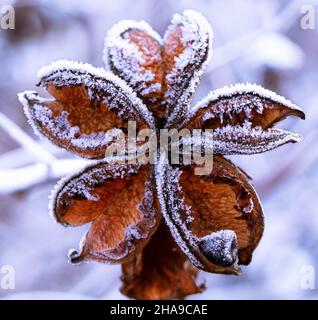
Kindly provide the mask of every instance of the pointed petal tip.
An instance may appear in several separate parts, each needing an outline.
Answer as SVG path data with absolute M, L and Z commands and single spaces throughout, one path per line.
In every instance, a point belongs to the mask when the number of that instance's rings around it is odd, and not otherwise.
M 304 111 L 300 110 L 298 112 L 299 119 L 300 117 L 303 121 L 304 120 L 306 119 L 306 115 L 305 115 Z
M 303 136 L 301 134 L 295 133 L 292 135 L 291 134 L 291 138 L 290 142 L 294 143 L 301 142 L 303 140 Z
M 79 264 L 83 262 L 84 260 L 84 258 L 78 250 L 72 249 L 71 249 L 68 254 L 68 259 L 69 263 L 74 264 Z
M 31 99 L 29 98 L 38 96 L 38 93 L 35 91 L 30 90 L 26 90 L 22 92 L 17 93 L 18 99 L 22 104 L 24 106 L 26 102 L 30 101 Z
M 294 116 L 299 118 L 303 120 L 307 119 L 306 118 L 305 112 L 297 105 L 296 106 L 295 104 L 293 109 L 290 109 L 290 113 L 289 114 L 290 116 Z M 277 122 L 281 121 L 282 120 L 278 120 Z

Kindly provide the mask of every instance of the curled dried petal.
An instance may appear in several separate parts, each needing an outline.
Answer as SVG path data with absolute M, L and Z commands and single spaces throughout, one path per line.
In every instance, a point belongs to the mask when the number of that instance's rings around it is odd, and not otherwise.
M 143 252 L 136 256 L 133 260 L 126 262 L 122 265 L 123 274 L 122 279 L 123 283 L 121 291 L 129 297 L 137 299 L 182 299 L 191 294 L 199 293 L 204 289 L 204 285 L 198 285 L 194 282 L 199 271 L 190 262 L 178 247 L 165 224 L 162 222 L 158 229 L 144 249 Z
M 237 154 L 253 154 L 265 152 L 279 147 L 289 142 L 293 143 L 301 141 L 302 137 L 298 134 L 284 130 L 272 128 L 263 131 L 260 127 L 252 128 L 249 126 L 228 126 L 216 129 L 213 133 L 213 147 L 214 153 L 226 155 Z
M 215 153 L 226 154 L 250 154 L 264 152 L 278 147 L 289 142 L 299 142 L 302 138 L 300 135 L 279 129 L 272 128 L 276 123 L 291 115 L 304 119 L 305 115 L 301 109 L 286 99 L 274 93 L 259 86 L 251 84 L 239 84 L 216 90 L 212 92 L 204 99 L 191 109 L 189 113 L 181 123 L 180 127 L 186 127 L 190 129 L 213 129 L 213 145 Z
M 105 40 L 104 59 L 105 63 L 109 66 L 111 70 L 125 80 L 138 94 L 142 98 L 153 102 L 161 98 L 162 92 L 163 68 L 161 38 L 145 21 L 122 20 L 111 28 Z
M 157 168 L 157 186 L 162 213 L 175 239 L 181 248 L 195 266 L 205 271 L 218 273 L 239 274 L 239 269 L 236 265 L 237 258 L 240 264 L 248 264 L 251 260 L 253 252 L 259 242 L 263 232 L 263 213 L 257 195 L 244 174 L 229 161 L 220 156 L 214 156 L 213 169 L 211 174 L 201 176 L 195 175 L 193 167 L 174 168 L 166 162 L 162 155 Z
M 206 19 L 199 13 L 192 10 L 185 10 L 182 15 L 177 14 L 173 17 L 172 21 L 165 34 L 164 39 L 164 59 L 166 71 L 164 85 L 164 103 L 168 109 L 169 115 L 167 122 L 166 127 L 174 127 L 177 122 L 185 115 L 188 110 L 188 104 L 195 90 L 211 56 L 212 36 L 212 31 Z
M 37 133 L 48 138 L 55 144 L 87 158 L 100 158 L 104 156 L 107 148 L 123 136 L 127 130 L 128 120 L 137 121 L 137 128 L 154 127 L 154 119 L 144 104 L 122 80 L 115 76 L 100 69 L 84 64 L 67 61 L 57 61 L 39 71 L 40 80 L 39 85 L 44 86 L 55 99 L 46 99 L 39 97 L 36 92 L 27 91 L 19 94 L 19 98 L 24 107 L 27 117 Z
M 156 229 L 160 219 L 155 208 L 152 184 L 152 176 L 147 168 L 134 165 L 110 164 L 105 161 L 101 161 L 90 165 L 77 174 L 62 180 L 53 193 L 51 201 L 51 213 L 58 222 L 66 226 L 75 226 L 91 222 L 90 228 L 82 241 L 79 252 L 73 250 L 70 254 L 71 262 L 77 263 L 82 261 L 119 262 L 125 261 L 133 253 L 138 253 L 147 242 L 149 237 Z
M 247 123 L 242 126 L 238 125 L 232 126 L 228 125 L 214 130 L 201 132 L 201 136 L 185 136 L 181 141 L 184 150 L 191 154 L 191 152 L 201 154 L 203 153 L 212 155 L 213 154 L 231 155 L 240 154 L 255 154 L 265 152 L 279 147 L 289 142 L 294 143 L 301 141 L 302 139 L 301 135 L 284 130 L 274 128 L 270 128 L 264 131 L 261 127 L 251 127 L 251 124 Z M 172 145 L 176 148 L 180 146 L 177 146 Z
M 264 130 L 273 127 L 273 125 L 291 115 L 305 119 L 305 114 L 301 109 L 283 97 L 271 91 L 254 84 L 238 84 L 228 87 L 218 89 L 209 93 L 206 98 L 199 102 L 190 110 L 188 114 L 183 120 L 180 127 L 213 129 L 220 128 L 230 125 L 233 126 L 238 125 L 242 126 L 246 123 L 250 123 L 252 127 L 260 127 Z

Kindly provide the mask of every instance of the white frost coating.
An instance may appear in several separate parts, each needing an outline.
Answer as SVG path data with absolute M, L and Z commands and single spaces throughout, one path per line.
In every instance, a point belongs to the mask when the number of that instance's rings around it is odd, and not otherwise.
M 110 30 L 105 40 L 104 52 L 103 59 L 108 69 L 112 69 L 111 65 L 120 71 L 122 77 L 136 90 L 143 96 L 161 89 L 161 84 L 159 83 L 150 84 L 151 88 L 149 86 L 149 82 L 153 80 L 155 76 L 151 71 L 146 69 L 143 65 L 145 62 L 144 53 L 140 51 L 137 45 L 127 38 L 124 38 L 123 33 L 128 30 L 135 29 L 143 31 L 156 40 L 161 46 L 162 42 L 161 38 L 145 21 L 123 20 L 114 25 Z M 156 56 L 149 52 L 153 61 L 161 61 L 161 52 L 159 50 Z M 144 50 L 146 50 L 148 46 L 144 45 Z
M 40 79 L 50 76 L 53 73 L 65 70 L 75 70 L 79 71 L 83 73 L 86 73 L 94 75 L 98 77 L 107 77 L 107 73 L 104 69 L 99 67 L 95 67 L 87 63 L 77 62 L 78 61 L 68 60 L 63 59 L 61 60 L 54 61 L 47 65 L 39 69 L 37 76 Z
M 29 103 L 27 99 L 36 99 L 40 103 L 52 102 L 54 100 L 52 99 L 48 99 L 39 97 L 35 91 L 23 91 L 25 92 L 18 93 L 18 98 L 21 103 L 23 107 L 24 112 L 27 118 L 28 122 L 33 129 L 36 135 L 37 135 L 41 138 L 42 138 L 46 137 L 39 131 L 38 127 L 34 121 L 33 117 L 30 112 Z
M 128 116 L 133 114 L 135 118 L 139 117 L 147 122 L 149 126 L 154 127 L 154 120 L 152 114 L 138 97 L 131 87 L 128 86 L 126 82 L 110 72 L 106 72 L 103 68 L 96 68 L 89 64 L 66 60 L 58 60 L 40 69 L 37 76 L 40 78 L 40 84 L 51 82 L 57 86 L 85 85 L 88 89 L 88 93 L 92 94 L 96 91 L 101 97 L 93 97 L 96 98 L 102 98 L 104 91 L 104 100 L 106 93 L 114 99 L 114 103 L 110 103 L 109 108 L 116 110 L 118 114 L 122 117 L 126 114 Z M 119 99 L 123 99 L 126 108 L 131 110 L 118 109 L 117 103 Z M 110 102 L 106 99 L 105 103 Z M 99 102 L 104 102 L 103 100 Z
M 189 110 L 186 121 L 194 117 L 197 111 L 208 106 L 210 102 L 215 102 L 223 98 L 230 98 L 237 95 L 250 94 L 255 95 L 259 97 L 272 100 L 272 101 L 283 105 L 287 107 L 295 110 L 302 111 L 299 107 L 283 97 L 270 90 L 264 88 L 256 84 L 246 83 L 240 83 L 229 86 L 226 86 L 222 88 L 211 91 L 208 95 Z M 261 105 L 258 112 L 262 112 Z M 211 117 L 216 116 L 211 114 Z M 236 105 L 230 105 L 234 107 Z M 237 107 L 242 107 L 241 105 Z M 227 110 L 228 112 L 232 110 Z
M 228 125 L 224 127 L 218 128 L 213 131 L 213 153 L 226 155 L 235 154 L 249 154 L 262 153 L 276 148 L 286 143 L 291 142 L 295 143 L 301 141 L 302 139 L 301 135 L 284 130 L 272 128 L 264 130 L 260 127 L 251 127 L 250 123 L 246 121 L 243 125 L 238 125 L 234 126 Z
M 75 138 L 77 137 L 71 139 L 71 143 L 75 146 L 82 149 L 91 148 L 98 148 L 109 145 L 112 142 L 123 135 L 123 131 L 120 129 L 113 128 L 115 129 L 111 129 L 106 132 L 100 132 L 92 134 L 82 134 L 79 138 Z
M 86 241 L 87 236 L 89 231 L 85 232 L 81 239 L 79 243 L 79 248 L 78 250 L 74 249 L 70 249 L 68 253 L 68 262 L 71 263 L 72 256 L 76 255 L 77 254 L 79 253 L 77 252 L 82 252 Z
M 96 133 L 88 134 L 80 134 L 80 128 L 77 126 L 71 126 L 68 120 L 68 114 L 65 110 L 57 117 L 53 117 L 52 112 L 50 109 L 41 105 L 44 103 L 54 101 L 51 99 L 40 98 L 35 91 L 27 91 L 19 94 L 19 101 L 23 104 L 25 113 L 30 124 L 34 130 L 35 133 L 42 138 L 48 138 L 41 131 L 41 130 L 36 122 L 38 122 L 53 134 L 55 138 L 65 141 L 69 144 L 68 147 L 73 146 L 82 150 L 90 149 L 94 149 L 106 147 L 110 144 L 116 142 L 124 133 L 119 129 L 114 128 L 107 131 L 106 132 L 100 131 Z M 27 99 L 34 102 L 31 110 Z
M 213 260 L 217 263 L 224 263 L 230 265 L 238 261 L 237 239 L 235 232 L 231 230 L 220 230 L 213 233 L 200 238 L 200 246 L 204 253 L 207 257 Z
M 154 31 L 148 23 L 142 20 L 141 21 L 129 20 L 121 20 L 114 25 L 112 27 L 109 31 L 106 39 L 106 43 L 107 45 L 107 41 L 112 41 L 112 39 L 117 39 L 115 38 L 120 37 L 121 34 L 130 29 L 137 29 L 143 31 L 148 34 L 162 45 L 162 41 L 163 43 L 161 36 L 155 31 Z
M 180 223 L 180 218 L 178 214 L 180 207 L 176 206 L 175 201 L 175 194 L 170 194 L 174 190 L 167 190 L 166 177 L 174 181 L 174 185 L 178 182 L 174 180 L 178 180 L 179 180 L 179 176 L 178 169 L 171 173 L 169 177 L 167 177 L 166 169 L 169 164 L 166 155 L 162 153 L 156 168 L 156 181 L 157 193 L 159 201 L 162 214 L 175 240 L 179 246 L 186 255 L 195 266 L 199 268 L 205 268 L 202 264 L 195 256 L 191 251 L 177 228 L 175 224 L 176 224 L 180 227 L 184 227 L 184 224 Z M 187 240 L 190 241 L 192 246 L 197 247 L 196 243 L 192 235 L 186 230 Z M 175 220 L 172 222 L 168 212 L 167 201 L 173 208 L 172 213 L 177 220 Z M 164 192 L 168 195 L 169 199 L 165 199 Z M 173 186 L 173 181 L 170 182 L 169 186 Z
M 182 138 L 182 145 L 186 147 L 184 150 L 189 150 L 194 153 L 217 154 L 229 155 L 240 154 L 253 154 L 266 152 L 290 142 L 294 143 L 302 141 L 302 136 L 282 129 L 272 128 L 265 130 L 258 126 L 252 127 L 251 122 L 246 121 L 241 125 L 229 125 L 206 132 L 199 136 L 190 136 Z M 180 146 L 172 144 L 175 148 Z
M 212 50 L 213 32 L 207 20 L 198 12 L 191 10 L 185 10 L 182 15 L 176 14 L 173 16 L 172 23 L 165 34 L 164 41 L 166 42 L 169 34 L 177 24 L 180 26 L 182 31 L 182 43 L 185 48 L 181 55 L 175 58 L 175 65 L 172 71 L 167 76 L 168 81 L 171 85 L 166 91 L 165 96 L 168 104 L 172 105 L 173 111 L 168 118 L 166 127 L 171 126 L 177 119 L 188 111 L 188 104 L 201 78 L 212 55 Z M 185 67 L 191 65 L 193 70 L 185 72 Z M 173 105 L 175 103 L 178 105 Z
M 141 95 L 144 96 L 145 96 L 151 93 L 155 92 L 160 91 L 162 86 L 161 85 L 160 83 L 154 83 L 152 84 L 151 84 L 146 87 L 141 91 Z

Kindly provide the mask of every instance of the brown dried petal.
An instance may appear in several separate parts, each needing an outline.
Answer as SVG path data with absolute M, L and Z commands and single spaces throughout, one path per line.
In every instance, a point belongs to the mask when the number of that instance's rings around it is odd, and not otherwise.
M 106 65 L 109 65 L 111 70 L 127 82 L 135 91 L 142 98 L 153 102 L 161 98 L 162 94 L 163 68 L 161 37 L 145 22 L 139 22 L 131 20 L 125 20 L 118 23 L 111 28 L 105 41 L 104 58 Z M 150 102 L 149 107 L 153 106 Z
M 173 235 L 179 245 L 196 267 L 209 272 L 221 273 L 238 274 L 239 270 L 235 264 L 238 253 L 239 263 L 246 264 L 250 262 L 253 251 L 259 242 L 263 232 L 263 216 L 261 206 L 254 190 L 243 173 L 229 161 L 220 156 L 214 156 L 212 174 L 199 176 L 194 174 L 194 167 L 173 168 L 161 159 L 157 169 L 157 186 L 162 212 Z
M 53 194 L 52 201 L 52 213 L 58 222 L 66 226 L 75 226 L 91 222 L 91 226 L 81 243 L 80 252 L 74 251 L 69 254 L 72 263 L 92 260 L 102 262 L 123 262 L 132 252 L 138 253 L 148 241 L 148 239 L 155 230 L 160 220 L 154 204 L 152 174 L 149 174 L 149 168 L 130 165 L 110 164 L 105 161 L 101 161 L 86 168 L 80 173 L 60 182 Z
M 305 119 L 305 114 L 301 109 L 283 97 L 271 91 L 254 84 L 236 84 L 236 85 L 219 89 L 213 91 L 205 98 L 192 108 L 189 113 L 184 119 L 180 127 L 212 129 L 223 128 L 229 126 L 233 127 L 238 126 L 244 127 L 247 124 L 253 127 L 259 127 L 265 130 L 272 127 L 276 123 L 291 115 Z
M 133 260 L 124 263 L 122 266 L 123 273 L 122 278 L 123 283 L 121 291 L 129 297 L 137 299 L 182 299 L 191 294 L 199 293 L 204 289 L 204 285 L 196 285 L 195 281 L 198 271 L 190 262 L 178 247 L 165 224 L 163 222 L 144 249 L 139 255 L 135 256 Z
M 27 91 L 18 95 L 24 106 L 26 114 L 31 124 L 38 133 L 48 138 L 55 144 L 87 158 L 100 158 L 104 157 L 106 149 L 113 143 L 124 136 L 128 125 L 128 120 L 136 120 L 138 128 L 153 127 L 154 121 L 146 107 L 141 101 L 123 81 L 115 76 L 102 70 L 89 65 L 65 61 L 58 61 L 40 70 L 40 85 L 44 86 L 55 99 L 46 99 L 39 97 L 36 92 Z
M 212 32 L 207 20 L 199 13 L 191 10 L 187 10 L 181 15 L 177 14 L 173 17 L 172 21 L 165 34 L 164 41 L 164 60 L 165 66 L 164 93 L 164 103 L 169 114 L 166 127 L 174 127 L 177 122 L 187 113 L 189 102 L 194 92 L 205 69 L 211 53 L 212 37 Z

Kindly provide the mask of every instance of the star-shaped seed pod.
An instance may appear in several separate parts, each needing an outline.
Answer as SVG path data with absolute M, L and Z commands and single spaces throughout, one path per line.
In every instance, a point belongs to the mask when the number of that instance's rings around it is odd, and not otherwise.
M 86 64 L 64 60 L 51 63 L 39 71 L 39 84 L 54 97 L 50 99 L 40 97 L 36 92 L 28 91 L 18 94 L 27 116 L 36 133 L 49 139 L 52 143 L 85 158 L 95 159 L 79 172 L 61 180 L 53 191 L 50 203 L 50 210 L 53 217 L 64 226 L 77 226 L 90 223 L 90 228 L 81 241 L 79 250 L 70 251 L 69 258 L 72 263 L 92 261 L 122 264 L 122 293 L 137 299 L 161 299 L 184 298 L 190 294 L 201 292 L 205 286 L 195 284 L 198 270 L 227 274 L 239 274 L 241 265 L 249 265 L 254 250 L 262 237 L 264 225 L 262 208 L 257 195 L 245 173 L 223 156 L 234 154 L 253 154 L 268 151 L 289 142 L 298 142 L 300 135 L 272 127 L 287 116 L 305 117 L 301 109 L 279 95 L 253 84 L 239 84 L 210 92 L 205 98 L 194 106 L 190 105 L 192 96 L 211 56 L 212 31 L 205 18 L 199 13 L 188 10 L 174 16 L 163 39 L 145 22 L 121 21 L 111 29 L 105 41 L 104 60 L 109 71 Z M 146 128 L 158 132 L 162 129 L 214 130 L 207 137 L 213 150 L 213 170 L 205 175 L 196 175 L 194 164 L 170 164 L 168 152 L 159 152 L 154 164 L 115 162 L 104 154 L 122 134 L 125 140 L 129 121 L 136 121 L 137 132 Z M 184 138 L 181 143 L 201 149 L 202 140 Z

